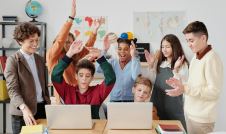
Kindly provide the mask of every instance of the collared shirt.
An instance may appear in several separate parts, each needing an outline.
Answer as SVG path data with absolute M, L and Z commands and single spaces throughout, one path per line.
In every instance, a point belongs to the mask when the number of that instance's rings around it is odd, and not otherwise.
M 43 100 L 42 94 L 42 90 L 38 75 L 37 70 L 36 63 L 34 57 L 34 55 L 32 54 L 30 55 L 26 53 L 21 49 L 20 50 L 21 54 L 22 53 L 26 60 L 30 68 L 35 84 L 36 92 L 37 102 L 42 102 Z
M 212 48 L 211 45 L 208 45 L 204 50 L 203 52 L 199 53 L 196 54 L 196 58 L 200 60 L 202 59 L 202 56 L 203 58 L 205 54 L 209 52 Z

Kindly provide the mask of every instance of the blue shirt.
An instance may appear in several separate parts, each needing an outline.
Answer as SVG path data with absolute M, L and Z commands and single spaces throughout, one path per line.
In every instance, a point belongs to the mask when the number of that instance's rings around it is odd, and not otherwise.
M 115 70 L 116 78 L 116 82 L 110 94 L 110 100 L 113 101 L 129 100 L 133 100 L 134 98 L 132 92 L 132 88 L 137 77 L 141 72 L 141 68 L 140 61 L 138 57 L 134 58 L 132 58 L 126 65 L 123 70 L 122 68 L 121 68 L 119 63 L 119 59 L 109 59 L 108 62 L 112 65 L 114 72 Z M 96 66 L 97 72 L 102 73 L 102 71 L 99 65 L 97 63 Z

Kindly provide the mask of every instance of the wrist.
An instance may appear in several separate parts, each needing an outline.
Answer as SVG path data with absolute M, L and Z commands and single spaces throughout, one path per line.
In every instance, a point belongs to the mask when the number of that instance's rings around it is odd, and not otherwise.
M 20 105 L 19 108 L 20 110 L 24 110 L 26 105 L 24 103 Z
M 71 16 L 69 16 L 69 19 L 73 21 L 75 18 Z
M 74 55 L 69 52 L 67 52 L 66 55 L 69 59 L 70 58 Z

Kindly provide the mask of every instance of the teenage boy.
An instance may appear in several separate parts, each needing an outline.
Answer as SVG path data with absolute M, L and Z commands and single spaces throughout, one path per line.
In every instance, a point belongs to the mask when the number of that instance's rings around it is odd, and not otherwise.
M 9 110 L 11 115 L 12 123 L 12 129 L 14 134 L 20 133 L 21 127 L 26 124 L 27 125 L 33 125 L 37 124 L 35 119 L 44 118 L 46 117 L 45 112 L 45 104 L 50 104 L 50 100 L 47 86 L 47 82 L 45 72 L 45 63 L 42 57 L 35 53 L 38 47 L 40 34 L 38 27 L 31 23 L 25 22 L 15 28 L 14 35 L 14 39 L 18 42 L 21 47 L 16 53 L 7 58 L 6 67 L 4 73 L 6 80 L 8 92 L 10 99 L 10 108 Z
M 95 68 L 94 64 L 90 61 L 86 59 L 83 59 L 78 62 L 76 66 L 76 71 L 75 78 L 77 79 L 78 85 L 76 86 L 72 86 L 66 83 L 63 76 L 64 70 L 69 66 L 72 61 L 72 57 L 83 49 L 82 42 L 80 41 L 74 41 L 66 54 L 62 59 L 60 59 L 58 64 L 54 67 L 51 78 L 54 86 L 60 96 L 63 100 L 65 104 L 89 104 L 93 106 L 97 106 L 97 108 L 90 107 L 92 108 L 92 118 L 99 118 L 99 107 L 111 91 L 114 85 L 116 79 L 115 74 L 112 67 L 107 61 L 104 56 L 101 55 L 101 51 L 95 48 L 89 48 L 90 53 L 89 55 L 96 58 L 98 59 L 96 60 L 100 65 L 103 70 L 105 79 L 102 83 L 94 86 L 89 86 L 93 78 L 95 72 Z M 70 74 L 73 75 L 75 74 Z
M 183 84 L 178 80 L 171 78 L 166 81 L 170 86 L 174 88 L 166 91 L 167 94 L 171 96 L 177 96 L 184 93 L 185 97 L 184 109 L 186 118 L 187 129 L 189 134 L 205 134 L 213 131 L 216 119 L 217 113 L 216 108 L 217 110 L 217 104 L 219 97 L 221 93 L 223 80 L 223 66 L 219 56 L 212 48 L 212 46 L 207 43 L 208 38 L 208 34 L 207 29 L 204 23 L 197 21 L 191 23 L 184 29 L 183 33 L 184 33 L 189 46 L 195 55 L 191 61 L 189 71 L 189 76 L 187 84 Z

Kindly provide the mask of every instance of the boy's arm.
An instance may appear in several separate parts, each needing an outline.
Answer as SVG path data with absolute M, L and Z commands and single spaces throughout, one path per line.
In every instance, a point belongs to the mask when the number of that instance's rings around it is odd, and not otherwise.
M 53 69 L 51 77 L 52 82 L 57 83 L 62 83 L 63 79 L 64 81 L 63 76 L 63 74 L 64 70 L 68 67 L 72 60 L 72 59 L 65 55 L 62 59 L 59 60 L 59 62 Z
M 99 86 L 99 90 L 100 96 L 102 101 L 106 100 L 105 99 L 110 93 L 114 86 L 116 80 L 116 76 L 114 71 L 111 65 L 106 59 L 103 55 L 102 57 L 97 60 L 97 61 L 100 65 L 100 67 L 103 71 L 104 77 L 105 77 L 104 82 L 102 82 Z
M 8 92 L 8 94 L 10 98 L 11 104 L 15 105 L 18 109 L 21 104 L 25 104 L 24 100 L 21 94 L 21 90 L 19 84 L 18 77 L 19 77 L 17 72 L 17 68 L 16 64 L 17 64 L 15 60 L 11 55 L 7 60 L 6 64 L 6 68 L 5 69 L 4 74 L 6 81 Z
M 111 65 L 106 59 L 103 55 L 102 57 L 97 60 L 97 62 L 98 62 L 100 66 L 103 71 L 105 79 L 104 80 L 104 81 L 106 85 L 111 85 L 109 84 L 115 83 L 116 78 L 115 73 Z

